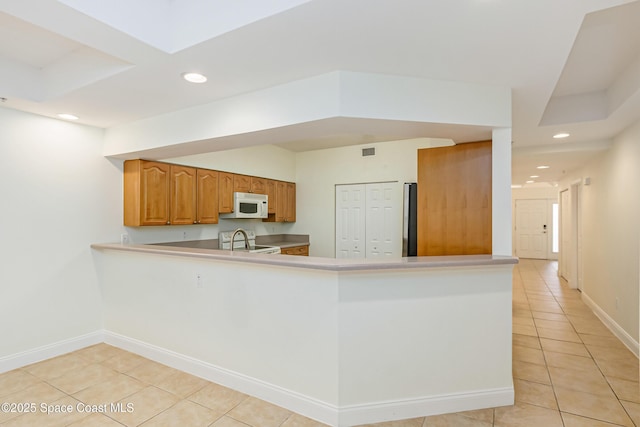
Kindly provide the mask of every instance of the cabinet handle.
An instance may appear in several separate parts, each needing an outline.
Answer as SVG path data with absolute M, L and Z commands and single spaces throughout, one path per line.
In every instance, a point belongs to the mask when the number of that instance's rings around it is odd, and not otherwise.
M 196 224 L 199 222 L 195 220 L 194 219 L 193 223 Z
M 171 224 L 170 221 L 167 221 L 166 224 L 169 225 Z

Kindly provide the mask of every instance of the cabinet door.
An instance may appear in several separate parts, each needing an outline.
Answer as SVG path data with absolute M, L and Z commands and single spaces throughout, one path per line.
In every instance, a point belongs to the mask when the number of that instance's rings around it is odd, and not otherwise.
M 276 190 L 276 181 L 267 179 L 266 182 L 266 193 L 268 197 L 268 214 L 276 214 L 276 205 L 277 201 Z
M 234 175 L 234 179 L 233 192 L 240 192 L 249 193 L 251 190 L 251 177 L 244 175 Z
M 197 169 L 197 215 L 196 222 L 200 224 L 218 224 L 218 210 L 219 206 L 218 189 L 218 172 L 213 170 Z
M 170 164 L 140 160 L 130 160 L 125 162 L 124 169 L 124 225 L 129 226 L 156 225 L 166 225 L 169 221 Z
M 275 222 L 283 222 L 285 221 L 287 201 L 287 183 L 280 181 L 276 181 L 276 203 Z
M 255 177 L 251 177 L 251 186 L 250 191 L 251 193 L 262 194 L 267 194 L 267 179 L 263 178 Z
M 197 171 L 195 168 L 176 165 L 172 165 L 170 170 L 171 175 L 170 220 L 171 224 L 180 225 L 193 224 L 196 220 L 196 190 L 197 182 L 196 177 Z
M 234 180 L 234 174 L 225 172 L 219 172 L 218 185 L 218 189 L 219 207 L 218 209 L 219 213 L 229 213 L 233 212 L 233 202 Z
M 296 185 L 293 183 L 286 183 L 286 199 L 285 222 L 296 222 Z

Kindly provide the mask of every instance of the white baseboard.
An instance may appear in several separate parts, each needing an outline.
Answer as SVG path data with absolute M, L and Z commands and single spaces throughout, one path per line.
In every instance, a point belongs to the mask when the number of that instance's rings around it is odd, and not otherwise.
M 15 369 L 34 363 L 55 357 L 93 345 L 103 342 L 104 338 L 102 331 L 97 331 L 88 334 L 54 343 L 12 355 L 0 358 L 0 373 L 6 372 Z
M 134 339 L 110 332 L 104 332 L 105 342 L 191 374 L 259 398 L 329 425 L 341 427 L 395 420 L 492 407 L 511 405 L 514 401 L 514 387 L 470 393 L 465 393 L 388 402 L 382 402 L 344 407 L 338 407 L 268 383 L 177 353 Z
M 344 407 L 340 409 L 340 427 L 374 423 L 450 413 L 501 406 L 514 405 L 514 391 L 513 386 L 499 389 L 480 391 L 469 393 L 462 393 L 396 401 Z
M 153 345 L 108 331 L 98 331 L 78 337 L 62 341 L 6 357 L 0 359 L 0 373 L 5 372 L 102 342 L 127 350 L 166 365 L 272 403 L 329 425 L 342 427 L 463 411 L 491 407 L 510 405 L 514 402 L 514 391 L 513 387 L 499 389 L 385 402 L 339 407 L 218 366 Z
M 141 341 L 111 332 L 105 331 L 104 335 L 106 343 L 129 351 L 182 371 L 261 399 L 332 426 L 337 426 L 338 416 L 338 411 L 337 407 L 290 390 L 285 389 L 233 371 Z
M 582 292 L 582 300 L 596 315 L 611 332 L 622 341 L 623 344 L 638 357 L 640 357 L 640 346 L 638 342 L 621 327 L 600 307 L 589 297 L 586 293 Z

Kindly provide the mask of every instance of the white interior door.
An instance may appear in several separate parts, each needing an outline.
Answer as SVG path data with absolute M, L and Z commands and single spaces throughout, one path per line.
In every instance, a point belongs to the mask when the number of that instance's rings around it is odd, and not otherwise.
M 366 258 L 383 257 L 400 257 L 402 248 L 401 244 L 402 222 L 401 201 L 399 197 L 400 193 L 399 183 L 386 183 L 366 184 Z
M 548 231 L 550 228 L 547 222 L 548 214 L 547 210 L 548 206 L 547 200 L 516 200 L 516 255 L 522 258 L 543 259 L 547 259 L 548 249 Z
M 340 185 L 336 186 L 336 258 L 364 258 L 366 254 L 366 236 L 365 232 L 366 220 L 366 188 L 364 184 L 356 185 Z
M 397 182 L 344 185 L 336 185 L 336 258 L 351 258 L 402 257 L 402 198 L 401 185 Z

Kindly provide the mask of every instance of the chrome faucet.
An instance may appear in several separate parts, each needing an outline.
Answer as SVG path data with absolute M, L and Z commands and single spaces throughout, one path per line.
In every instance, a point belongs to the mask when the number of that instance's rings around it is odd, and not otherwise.
M 248 236 L 246 232 L 246 231 L 241 228 L 237 228 L 233 233 L 231 237 L 230 250 L 233 251 L 234 249 L 234 242 L 236 234 L 240 232 L 244 237 L 245 245 L 245 249 L 248 250 L 250 249 L 249 246 Z

